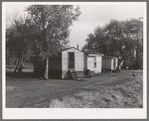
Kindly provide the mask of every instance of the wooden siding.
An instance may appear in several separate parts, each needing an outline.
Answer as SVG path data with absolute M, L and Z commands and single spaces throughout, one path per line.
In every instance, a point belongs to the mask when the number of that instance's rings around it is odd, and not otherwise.
M 94 57 L 88 57 L 88 70 L 89 68 L 91 72 L 92 70 L 95 71 L 94 66 Z
M 94 71 L 96 75 L 97 74 L 101 73 L 102 63 L 102 57 L 98 56 L 94 57 L 88 57 L 88 62 L 87 66 L 88 64 L 88 69 L 90 69 L 90 71 Z M 94 65 L 95 59 L 96 57 L 96 68 Z
M 114 58 L 112 58 L 111 61 L 111 70 L 114 70 Z
M 99 74 L 97 73 L 101 73 L 102 69 L 102 57 L 96 57 L 97 61 L 97 69 L 96 73 Z
M 115 70 L 118 65 L 118 58 L 116 58 L 115 57 L 116 61 L 114 65 L 114 58 L 107 58 L 103 58 L 102 61 L 102 69 L 113 70 Z
M 111 70 L 112 68 L 111 69 L 112 62 L 112 58 L 103 58 L 102 61 L 102 69 L 106 69 Z
M 116 68 L 118 65 L 118 58 L 116 58 L 116 63 L 114 67 L 114 70 L 116 70 Z
M 74 59 L 75 65 L 74 63 L 75 67 L 74 65 L 76 71 L 84 71 L 84 53 L 76 49 L 72 48 L 68 50 L 62 52 L 62 79 L 67 78 L 68 68 L 68 53 L 70 52 L 74 52 L 74 57 L 75 55 Z

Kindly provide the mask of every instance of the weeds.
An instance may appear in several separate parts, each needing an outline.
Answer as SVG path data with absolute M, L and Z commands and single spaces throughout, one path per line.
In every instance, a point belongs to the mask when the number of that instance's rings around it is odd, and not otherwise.
M 134 80 L 127 83 L 123 85 L 116 85 L 116 87 L 99 87 L 98 91 L 96 88 L 96 90 L 92 87 L 82 87 L 78 93 L 71 96 L 64 97 L 61 101 L 57 99 L 56 100 L 52 100 L 49 107 L 52 108 L 52 107 L 67 108 L 80 108 L 78 107 L 87 108 L 141 108 L 143 107 L 143 103 L 141 98 L 139 97 L 143 95 L 143 88 L 139 85 L 142 85 L 142 80 L 139 80 L 134 78 Z

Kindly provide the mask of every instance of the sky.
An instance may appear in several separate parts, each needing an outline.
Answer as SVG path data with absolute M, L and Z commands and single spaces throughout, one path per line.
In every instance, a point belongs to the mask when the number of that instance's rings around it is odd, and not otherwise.
M 121 2 L 117 2 L 107 3 L 109 2 L 104 3 L 99 2 L 97 3 L 77 3 L 79 4 L 76 4 L 80 6 L 80 10 L 82 13 L 79 18 L 79 20 L 74 22 L 73 24 L 74 25 L 70 27 L 71 30 L 69 38 L 70 42 L 69 46 L 72 47 L 77 47 L 77 45 L 79 45 L 79 49 L 83 49 L 82 48 L 86 42 L 85 41 L 87 38 L 88 34 L 93 33 L 94 29 L 98 26 L 102 27 L 112 19 L 115 19 L 120 21 L 125 20 L 127 20 L 133 18 L 137 18 L 143 17 L 144 19 L 145 13 L 145 4 L 142 2 L 134 2 L 136 3 L 128 2 L 127 3 Z M 11 18 L 16 18 L 20 16 L 24 16 L 25 13 L 22 11 L 28 6 L 32 4 L 25 4 L 21 3 L 17 4 L 17 5 L 13 3 L 14 4 L 7 4 L 6 7 L 6 18 L 9 20 L 14 20 Z

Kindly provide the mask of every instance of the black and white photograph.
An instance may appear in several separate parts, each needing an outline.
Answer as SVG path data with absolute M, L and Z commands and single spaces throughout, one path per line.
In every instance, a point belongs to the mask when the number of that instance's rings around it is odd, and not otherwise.
M 145 2 L 25 2 L 2 2 L 2 77 L 2 88 L 3 118 L 6 119 L 101 119 L 117 119 L 138 119 L 147 117 L 147 52 L 147 3 Z

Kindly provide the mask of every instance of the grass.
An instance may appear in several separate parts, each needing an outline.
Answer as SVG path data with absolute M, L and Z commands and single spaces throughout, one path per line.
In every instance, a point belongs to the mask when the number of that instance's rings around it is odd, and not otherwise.
M 50 105 L 48 106 L 51 108 L 141 108 L 143 107 L 143 103 L 142 101 L 143 99 L 142 94 L 143 96 L 142 86 L 141 87 L 138 87 L 137 83 L 139 82 L 141 85 L 142 81 L 137 79 L 122 85 L 118 85 L 114 87 L 100 87 L 96 91 L 92 85 L 90 88 L 83 88 L 79 91 L 80 92 L 72 95 L 73 96 L 68 96 L 64 97 L 60 100 L 56 99 L 51 101 Z M 133 84 L 132 85 L 132 86 L 129 85 Z
M 132 77 L 132 71 L 128 70 L 127 71 L 123 71 L 119 73 L 105 73 L 105 74 L 93 77 L 90 81 L 84 81 L 64 80 L 50 79 L 46 81 L 42 80 L 40 80 L 31 76 L 30 73 L 23 73 L 23 75 L 19 77 L 15 75 L 9 73 L 9 75 L 7 72 L 6 83 L 6 107 L 11 108 L 46 108 L 102 108 L 132 108 L 136 107 L 141 108 L 143 103 L 139 100 L 141 99 L 141 101 L 143 97 L 142 87 L 142 79 L 136 79 Z M 136 98 L 133 98 L 131 92 L 133 92 L 133 96 L 138 97 L 139 94 L 139 98 L 137 98 L 137 103 L 134 103 L 135 100 L 136 102 Z M 136 88 L 130 86 L 134 84 Z M 141 85 L 141 86 L 138 86 L 138 82 Z

